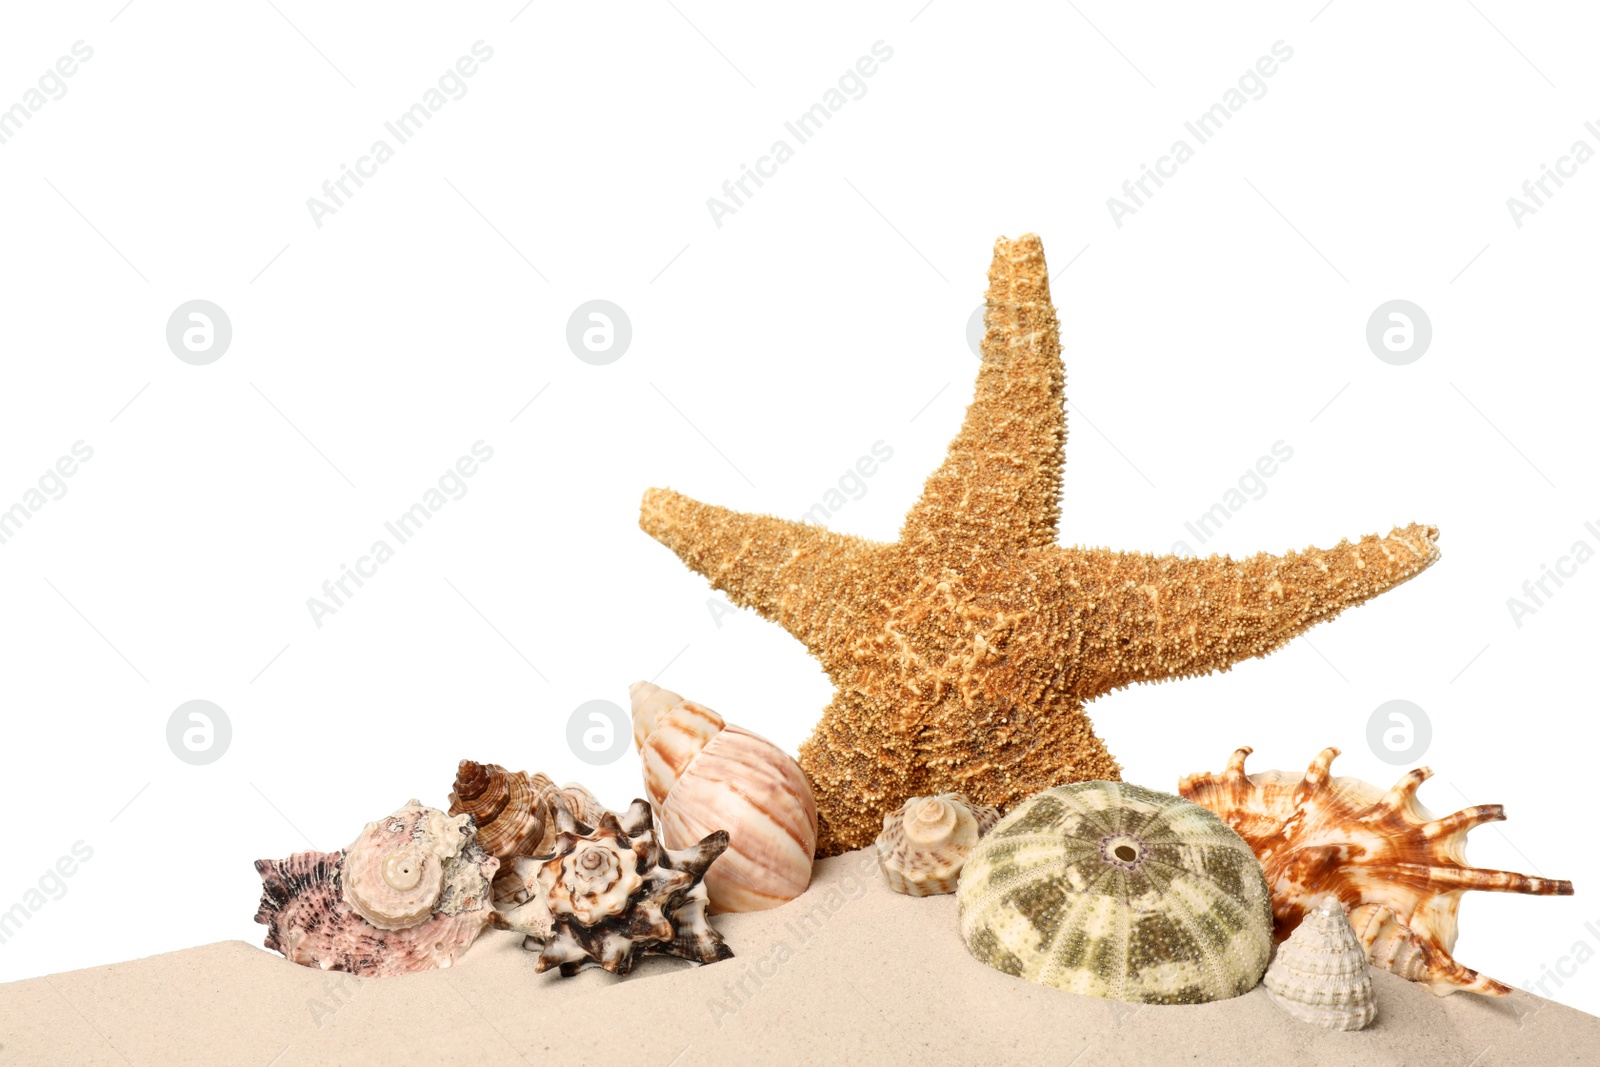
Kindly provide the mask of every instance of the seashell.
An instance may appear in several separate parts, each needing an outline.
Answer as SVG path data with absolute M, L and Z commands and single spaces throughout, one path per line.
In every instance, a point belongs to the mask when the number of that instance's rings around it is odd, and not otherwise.
M 1274 1003 L 1292 1017 L 1331 1030 L 1345 1031 L 1365 1029 L 1376 1017 L 1376 1004 L 1367 967 L 1366 951 L 1337 900 L 1328 895 L 1311 911 L 1278 950 L 1261 983 Z
M 488 894 L 499 862 L 475 844 L 471 818 L 451 818 L 414 800 L 385 819 L 369 824 L 349 849 L 336 853 L 302 852 L 281 860 L 258 860 L 254 866 L 263 880 L 263 893 L 255 920 L 269 927 L 264 945 L 298 964 L 368 976 L 388 976 L 450 966 L 472 944 L 493 914 Z
M 497 764 L 480 764 L 470 760 L 461 760 L 450 799 L 450 815 L 470 814 L 475 820 L 479 845 L 506 865 L 513 856 L 528 856 L 549 852 L 555 836 L 552 806 L 565 806 L 580 821 L 595 824 L 606 809 L 586 788 L 573 782 L 559 788 L 543 773 L 511 772 Z
M 536 972 L 558 967 L 564 978 L 594 964 L 619 975 L 630 974 L 638 954 L 664 954 L 708 964 L 734 955 L 707 919 L 708 898 L 701 878 L 728 846 L 728 834 L 719 830 L 686 850 L 664 850 L 656 840 L 650 803 L 639 798 L 621 817 L 605 811 L 596 828 L 577 822 L 565 808 L 556 808 L 557 835 L 553 854 L 535 858 L 539 891 L 551 915 L 552 930 L 546 939 L 526 938 L 523 947 L 540 951 Z
M 879 864 L 891 889 L 897 892 L 917 897 L 955 892 L 959 875 L 976 841 L 993 827 L 1000 817 L 997 809 L 971 803 L 962 793 L 947 793 L 927 798 L 913 797 L 884 817 L 883 830 L 876 840 Z
M 663 845 L 670 849 L 686 848 L 715 831 L 727 830 L 731 843 L 727 853 L 707 872 L 704 883 L 714 912 L 755 911 L 773 907 L 799 896 L 809 886 L 817 834 L 817 810 L 808 779 L 793 758 L 759 735 L 727 723 L 714 711 L 647 682 L 631 685 L 634 741 L 642 757 L 644 784 L 658 821 Z
M 1141 1003 L 1196 1003 L 1241 996 L 1260 981 L 1272 949 L 1270 897 L 1260 867 L 1248 845 L 1213 813 L 1180 798 L 1120 782 L 1083 782 L 1051 788 L 1024 801 L 976 843 L 959 877 L 957 896 L 960 936 L 978 960 L 1009 974 L 1084 995 Z
M 1437 819 L 1415 799 L 1418 788 L 1433 774 L 1428 767 L 1413 769 L 1387 791 L 1352 777 L 1330 777 L 1329 768 L 1339 749 L 1329 747 L 1317 755 L 1303 776 L 1275 770 L 1246 776 L 1243 763 L 1252 750 L 1246 746 L 1235 751 L 1222 774 L 1196 773 L 1181 780 L 1178 792 L 1218 814 L 1251 845 L 1260 860 L 1271 888 L 1276 938 L 1281 941 L 1292 933 L 1317 898 L 1330 893 L 1349 909 L 1350 920 L 1372 964 L 1427 985 L 1438 996 L 1461 990 L 1502 997 L 1511 988 L 1453 960 L 1460 896 L 1466 889 L 1541 895 L 1572 895 L 1572 882 L 1469 867 L 1464 860 L 1466 834 L 1475 826 L 1505 819 L 1501 805 L 1476 805 Z

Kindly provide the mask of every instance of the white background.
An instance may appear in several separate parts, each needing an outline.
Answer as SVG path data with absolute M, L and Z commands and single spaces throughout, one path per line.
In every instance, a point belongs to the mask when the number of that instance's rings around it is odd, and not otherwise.
M 889 540 L 959 424 L 978 364 L 964 339 L 997 235 L 1042 234 L 1056 279 L 1071 402 L 1062 542 L 1164 552 L 1278 440 L 1294 455 L 1203 549 L 1239 554 L 1331 543 L 1416 520 L 1440 526 L 1443 561 L 1411 583 L 1230 674 L 1113 693 L 1090 712 L 1129 780 L 1164 789 L 1250 743 L 1253 769 L 1300 768 L 1325 744 L 1346 750 L 1335 770 L 1387 785 L 1400 772 L 1367 748 L 1367 718 L 1384 700 L 1414 700 L 1432 720 L 1430 807 L 1505 802 L 1512 819 L 1472 834 L 1472 862 L 1576 880 L 1576 899 L 1467 896 L 1458 958 L 1518 986 L 1562 966 L 1553 999 L 1600 1011 L 1600 965 L 1575 961 L 1600 948 L 1599 863 L 1592 839 L 1597 563 L 1589 563 L 1517 627 L 1506 603 L 1581 538 L 1595 548 L 1593 258 L 1600 162 L 1588 164 L 1518 229 L 1505 202 L 1600 120 L 1592 15 L 1579 5 L 1260 3 L 1201 13 L 1188 6 L 869 4 L 766 12 L 693 0 L 612 5 L 346 5 L 111 2 L 7 7 L 0 32 L 0 107 L 13 105 L 79 39 L 95 54 L 0 150 L 5 386 L 0 392 L 0 508 L 16 503 L 78 439 L 95 454 L 0 550 L 1 790 L 9 815 L 0 908 L 11 907 L 80 839 L 94 855 L 0 950 L 0 978 L 20 978 L 231 938 L 260 943 L 254 859 L 340 846 L 412 795 L 442 805 L 458 758 L 469 756 L 581 780 L 619 806 L 638 792 L 634 755 L 591 768 L 566 746 L 572 709 L 650 676 L 795 749 L 828 701 L 829 683 L 793 638 L 751 614 L 715 615 L 720 596 L 636 528 L 640 492 L 661 484 L 739 509 L 799 517 L 880 439 L 894 454 L 830 525 Z M 319 629 L 306 605 L 479 439 L 495 450 L 467 487 Z M 1265 87 L 1120 229 L 1105 205 L 1281 39 L 1294 51 Z M 305 205 L 481 39 L 494 57 L 320 229 Z M 735 214 L 714 224 L 706 205 L 881 40 L 893 58 Z M 1372 309 L 1394 297 L 1418 302 L 1433 321 L 1433 346 L 1408 367 L 1380 362 L 1363 338 Z M 180 363 L 164 341 L 167 316 L 196 297 L 227 310 L 233 345 L 209 367 Z M 627 310 L 634 341 L 611 366 L 579 362 L 563 337 L 574 307 L 599 297 Z M 197 697 L 225 708 L 234 738 L 218 762 L 191 767 L 167 749 L 168 715 Z

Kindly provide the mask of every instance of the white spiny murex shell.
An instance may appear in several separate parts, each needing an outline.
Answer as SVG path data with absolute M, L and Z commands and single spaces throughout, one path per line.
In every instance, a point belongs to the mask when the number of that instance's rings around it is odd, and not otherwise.
M 931 797 L 912 797 L 899 808 L 884 816 L 884 827 L 876 841 L 879 864 L 892 890 L 912 897 L 953 893 L 967 858 L 980 837 L 996 824 L 1000 814 L 995 808 L 973 804 L 961 793 L 947 793 Z
M 1366 951 L 1347 918 L 1343 906 L 1330 895 L 1309 912 L 1289 938 L 1279 946 L 1262 982 L 1273 1002 L 1292 1017 L 1332 1030 L 1361 1030 L 1370 1024 L 1376 1016 L 1376 1005 L 1367 966 Z
M 660 827 L 662 843 L 668 849 L 688 848 L 720 829 L 730 833 L 731 846 L 707 871 L 704 881 L 713 912 L 752 911 L 774 907 L 802 894 L 809 884 L 817 834 L 817 811 L 810 784 L 797 762 L 771 742 L 723 720 L 715 711 L 647 682 L 631 685 L 634 741 L 642 757 L 644 785 Z

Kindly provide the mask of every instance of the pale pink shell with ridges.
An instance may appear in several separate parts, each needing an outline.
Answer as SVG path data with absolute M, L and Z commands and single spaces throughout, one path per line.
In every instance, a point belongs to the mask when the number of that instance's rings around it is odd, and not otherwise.
M 684 849 L 721 829 L 730 833 L 730 848 L 708 869 L 704 880 L 713 912 L 766 910 L 801 895 L 809 885 L 816 842 L 817 812 L 810 784 L 797 762 L 774 744 L 747 730 L 726 723 L 715 711 L 645 681 L 631 686 L 635 742 L 641 755 L 646 793 L 654 808 L 665 848 Z

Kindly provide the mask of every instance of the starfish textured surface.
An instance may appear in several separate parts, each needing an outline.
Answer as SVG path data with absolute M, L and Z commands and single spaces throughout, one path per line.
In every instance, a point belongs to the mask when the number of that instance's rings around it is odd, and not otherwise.
M 892 544 L 876 543 L 813 525 L 706 505 L 665 488 L 645 492 L 640 526 L 736 602 L 787 628 L 819 659 L 837 694 L 799 753 L 819 808 L 818 857 L 871 844 L 887 814 L 908 798 L 955 791 L 1004 811 L 1046 788 L 1073 781 L 1120 779 L 1120 772 L 1083 710 L 1087 701 L 1127 684 L 1202 675 L 1277 649 L 1313 625 L 1412 578 L 1438 558 L 1436 527 L 1412 525 L 1322 550 L 1201 559 L 1057 546 L 1065 425 L 1060 344 L 1041 241 L 1031 235 L 997 242 L 989 276 L 982 369 L 963 426 Z

